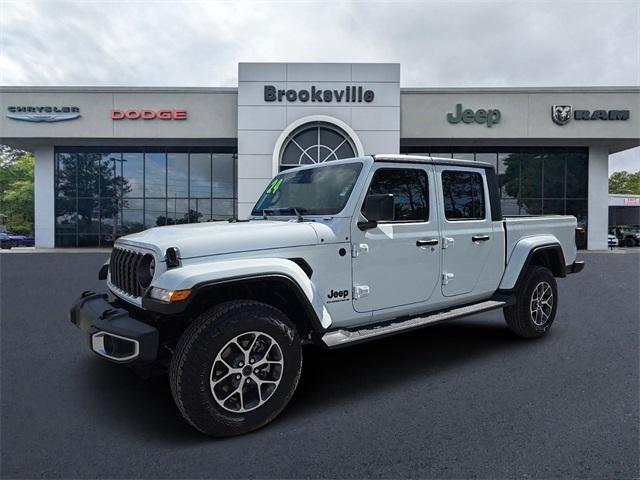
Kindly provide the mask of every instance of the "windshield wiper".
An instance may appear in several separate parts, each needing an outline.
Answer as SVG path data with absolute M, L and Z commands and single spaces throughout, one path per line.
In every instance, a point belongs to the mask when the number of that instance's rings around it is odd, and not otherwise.
M 298 222 L 303 222 L 304 220 L 302 213 L 307 213 L 308 209 L 301 207 L 287 207 L 285 208 L 281 208 L 277 209 L 278 213 L 283 213 L 288 212 L 293 213 L 296 215 Z
M 262 211 L 263 219 L 266 220 L 268 215 L 270 214 L 274 214 L 275 213 L 274 210 L 270 209 L 262 209 Z

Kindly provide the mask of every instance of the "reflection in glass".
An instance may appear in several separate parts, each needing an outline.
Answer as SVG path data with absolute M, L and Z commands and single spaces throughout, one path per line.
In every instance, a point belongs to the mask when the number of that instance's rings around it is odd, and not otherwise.
M 186 199 L 169 199 L 167 203 L 167 225 L 171 225 L 178 224 L 188 223 L 189 215 L 189 201 Z
M 190 195 L 192 198 L 197 197 L 211 197 L 211 154 L 207 153 L 190 154 Z
M 111 245 L 117 237 L 159 225 L 208 221 L 212 218 L 228 219 L 234 216 L 235 206 L 235 153 L 214 153 L 214 172 L 211 166 L 211 154 L 201 151 L 189 154 L 186 150 L 169 149 L 169 153 L 153 149 L 143 154 L 143 150 L 124 152 L 98 148 L 69 147 L 69 151 L 55 151 L 55 197 L 56 246 L 99 245 Z M 189 155 L 193 158 L 192 182 L 190 182 Z M 212 201 L 217 213 L 212 215 Z M 212 185 L 214 190 L 213 195 L 220 198 L 212 199 Z M 190 186 L 192 190 L 190 207 Z
M 464 171 L 445 170 L 441 173 L 445 216 L 449 220 L 485 219 L 484 192 L 482 178 L 479 173 Z
M 189 178 L 189 172 L 188 153 L 168 153 L 167 156 L 167 198 L 174 198 L 188 198 Z
M 428 184 L 426 172 L 420 169 L 397 169 L 386 168 L 377 170 L 375 173 L 367 194 L 394 194 L 394 221 L 427 221 L 429 212 L 427 184 Z
M 484 162 L 489 163 L 495 167 L 497 162 L 497 153 L 493 152 L 494 153 L 476 153 L 475 156 L 475 160 Z
M 568 152 L 566 155 L 567 167 L 566 194 L 567 198 L 587 198 L 588 174 L 588 155 L 584 152 Z
M 564 197 L 565 175 L 565 160 L 560 152 L 549 152 L 544 155 L 544 197 Z
M 100 193 L 99 196 L 104 198 L 121 196 L 122 183 L 122 177 L 120 176 L 121 154 L 119 153 L 109 153 L 105 154 L 102 154 L 99 163 L 99 170 L 98 175 L 100 184 L 99 189 Z
M 94 197 L 99 195 L 99 177 L 98 173 L 101 157 L 99 154 L 89 152 L 71 155 L 76 159 L 77 172 L 78 197 L 82 197 L 87 198 Z
M 149 198 L 145 199 L 144 212 L 145 210 L 144 219 L 145 228 L 150 228 L 158 226 L 162 226 L 167 224 L 167 200 L 164 198 L 160 199 L 154 198 L 152 199 Z
M 436 149 L 431 149 L 431 156 L 439 158 L 452 158 L 451 149 L 435 148 Z
M 520 215 L 542 215 L 542 199 L 520 199 L 519 201 L 520 211 Z
M 217 199 L 213 198 L 213 220 L 225 220 L 233 217 L 234 213 L 234 207 L 232 199 Z
M 99 233 L 100 212 L 98 199 L 80 198 L 78 201 L 78 210 L 77 219 L 78 233 Z
M 235 163 L 234 154 L 213 154 L 213 197 L 233 197 L 234 186 L 235 182 Z
M 190 205 L 190 214 L 194 222 L 205 222 L 211 220 L 211 198 L 196 198 L 191 200 Z
M 549 199 L 545 198 L 543 202 L 543 215 L 565 215 L 565 201 L 562 199 Z
M 455 152 L 452 154 L 452 158 L 462 160 L 469 160 L 473 161 L 474 159 L 474 153 Z
M 519 156 L 521 160 L 520 165 L 520 192 L 519 196 L 522 198 L 540 198 L 542 195 L 542 162 L 541 153 L 533 152 L 519 152 L 521 153 L 512 154 Z
M 502 199 L 506 199 L 517 198 L 519 195 L 520 183 L 520 158 L 510 153 L 500 153 L 498 156 L 498 181 Z
M 137 232 L 143 230 L 143 199 L 125 199 L 123 202 L 121 217 L 122 221 L 119 231 L 119 236 Z
M 166 196 L 166 154 L 162 153 L 145 153 L 144 188 L 146 197 L 162 197 Z
M 129 185 L 128 190 L 122 193 L 124 197 L 143 197 L 143 153 L 123 153 L 122 160 L 122 175 Z

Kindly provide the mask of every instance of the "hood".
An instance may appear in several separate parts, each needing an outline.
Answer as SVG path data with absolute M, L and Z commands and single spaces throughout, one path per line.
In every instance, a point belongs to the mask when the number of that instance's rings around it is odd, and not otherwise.
M 247 222 L 219 222 L 199 223 L 158 227 L 122 237 L 117 240 L 116 244 L 128 244 L 132 246 L 140 246 L 154 250 L 162 257 L 168 247 L 178 247 L 181 259 L 185 259 L 194 257 L 279 248 L 309 245 L 314 245 L 318 243 L 318 237 L 313 227 L 308 223 L 277 221 L 256 220 Z

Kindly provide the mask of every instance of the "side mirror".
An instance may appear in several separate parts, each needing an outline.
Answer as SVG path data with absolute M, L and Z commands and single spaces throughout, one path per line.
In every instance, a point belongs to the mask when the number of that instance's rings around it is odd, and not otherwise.
M 368 221 L 358 223 L 358 227 L 362 230 L 374 228 L 377 226 L 377 222 L 382 221 L 390 221 L 394 220 L 395 203 L 393 194 L 375 194 L 366 196 L 364 207 L 362 212 Z

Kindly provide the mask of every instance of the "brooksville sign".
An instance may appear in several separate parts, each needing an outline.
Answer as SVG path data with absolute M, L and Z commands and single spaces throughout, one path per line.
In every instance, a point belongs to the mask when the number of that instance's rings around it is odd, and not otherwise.
M 264 102 L 283 102 L 283 100 L 289 102 L 319 102 L 328 103 L 332 102 L 343 103 L 360 103 L 364 102 L 369 103 L 373 102 L 375 95 L 374 90 L 365 89 L 361 86 L 347 86 L 343 89 L 321 89 L 313 86 L 309 89 L 302 89 L 298 90 L 290 89 L 278 89 L 272 85 L 264 85 Z

